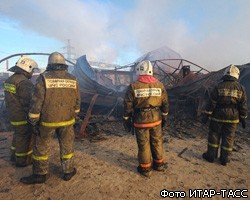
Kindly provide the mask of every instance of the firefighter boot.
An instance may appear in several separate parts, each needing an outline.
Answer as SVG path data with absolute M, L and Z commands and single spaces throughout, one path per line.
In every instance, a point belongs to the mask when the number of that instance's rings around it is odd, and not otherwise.
M 25 167 L 32 164 L 32 159 L 31 155 L 26 156 L 21 158 L 20 157 L 16 157 L 16 167 L 20 168 Z
M 202 157 L 209 162 L 213 163 L 214 161 L 214 157 L 213 157 L 209 154 L 208 153 L 208 152 L 205 153 L 204 154 L 203 152 Z
M 76 175 L 76 171 L 77 173 L 76 168 L 74 168 L 72 172 L 68 173 L 65 173 L 63 176 L 63 180 L 68 181 L 75 175 Z
M 27 156 L 27 162 L 26 160 L 27 164 L 27 165 L 31 165 L 33 160 L 32 161 L 32 156 L 30 155 Z
M 230 160 L 229 158 L 231 154 L 231 152 L 225 150 L 221 150 L 221 154 L 220 159 L 221 165 L 226 166 L 228 162 L 229 164 Z
M 153 162 L 153 169 L 157 171 L 164 171 L 166 167 L 165 167 L 163 162 L 159 163 L 155 162 Z
M 33 174 L 27 177 L 23 177 L 20 179 L 20 183 L 21 182 L 25 184 L 40 184 L 45 183 L 46 179 L 47 181 L 47 177 L 46 173 L 45 175 L 41 175 Z
M 218 148 L 213 148 L 215 147 L 208 146 L 208 149 L 206 153 L 203 153 L 202 157 L 209 162 L 213 163 L 215 158 L 217 157 L 218 152 Z
M 11 152 L 10 161 L 11 163 L 15 165 L 16 161 L 15 152 L 13 152 L 12 154 Z
M 14 165 L 18 168 L 21 168 L 29 166 L 26 164 L 28 163 L 16 163 L 16 165 Z
M 28 165 L 25 158 L 23 157 L 17 157 L 16 155 L 16 167 L 21 168 L 28 166 Z
M 137 169 L 138 172 L 142 175 L 146 177 L 150 177 L 152 172 L 151 169 L 151 167 L 144 167 L 138 166 Z

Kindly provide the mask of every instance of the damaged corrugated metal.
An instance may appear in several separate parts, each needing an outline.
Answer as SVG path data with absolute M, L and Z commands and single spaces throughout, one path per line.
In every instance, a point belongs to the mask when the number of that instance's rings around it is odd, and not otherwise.
M 211 90 L 222 78 L 226 67 L 216 72 L 210 72 L 206 69 L 192 62 L 182 59 L 163 59 L 159 60 L 151 60 L 154 70 L 154 76 L 164 83 L 169 95 L 170 105 L 170 113 L 176 120 L 185 119 L 197 119 L 201 113 L 203 108 L 207 101 Z M 90 101 L 94 94 L 98 94 L 96 102 L 91 111 L 93 115 L 102 115 L 104 120 L 108 120 L 111 115 L 118 119 L 122 116 L 123 106 L 123 99 L 127 86 L 136 79 L 134 69 L 137 63 L 111 70 L 93 69 L 88 63 L 85 55 L 78 60 L 73 73 L 80 82 L 83 106 L 86 104 L 84 113 L 88 107 Z M 250 76 L 250 68 L 248 63 L 244 65 L 237 65 L 241 71 L 240 82 L 246 89 L 248 97 L 250 94 Z
M 206 103 L 209 98 L 209 95 L 213 87 L 220 81 L 224 74 L 226 67 L 218 71 L 212 72 L 205 74 L 199 76 L 194 79 L 187 82 L 180 81 L 181 84 L 176 84 L 178 85 L 168 89 L 169 97 L 171 106 L 170 106 L 173 116 L 179 119 L 188 118 L 197 119 L 195 118 L 199 117 Z M 243 65 L 235 65 L 239 68 L 240 72 L 239 82 L 245 87 L 246 91 L 248 97 L 250 96 L 250 63 Z M 250 98 L 248 98 L 248 108 L 250 111 Z M 191 74 L 182 80 L 188 79 L 189 76 L 194 76 Z
M 81 56 L 77 61 L 77 62 L 72 73 L 78 79 L 81 91 L 82 107 L 82 112 L 84 116 L 92 99 L 95 94 L 98 94 L 98 97 L 96 97 L 94 105 L 91 111 L 92 115 L 100 115 L 104 116 L 104 119 L 108 119 L 111 115 L 116 118 L 120 118 L 123 113 L 123 98 L 125 94 L 127 86 L 131 83 L 136 80 L 135 69 L 137 62 L 126 66 L 120 67 L 116 67 L 115 69 L 111 70 L 96 68 L 91 67 L 85 56 Z M 184 82 L 195 80 L 207 73 L 209 73 L 209 71 L 191 62 L 184 59 L 162 59 L 160 60 L 151 60 L 153 66 L 154 72 L 154 76 L 160 80 L 166 86 L 167 90 L 177 86 L 186 83 Z
M 136 60 L 135 62 L 128 65 L 122 66 L 108 64 L 96 62 L 89 62 L 85 55 L 79 57 L 75 63 L 69 62 L 73 67 L 72 74 L 78 79 L 80 87 L 82 104 L 80 116 L 82 120 L 80 131 L 83 134 L 88 123 L 91 123 L 109 120 L 120 120 L 123 113 L 123 98 L 125 94 L 127 86 L 134 81 L 136 77 L 134 69 L 137 63 L 143 60 L 147 59 L 151 61 L 154 69 L 154 76 L 160 80 L 165 86 L 169 94 L 170 106 L 170 115 L 177 119 L 195 119 L 199 116 L 212 88 L 219 82 L 223 75 L 225 68 L 214 72 L 210 72 L 205 68 L 187 60 L 181 58 L 180 55 L 174 52 L 168 53 L 168 49 L 164 48 L 160 48 L 155 51 L 149 52 Z M 250 93 L 250 63 L 243 65 L 237 65 L 241 72 L 239 80 L 242 85 L 246 88 L 248 98 Z M 1 120 L 1 129 L 6 131 L 9 127 L 2 123 L 6 121 L 6 115 L 4 108 L 4 104 L 1 100 L 1 118 L 4 118 L 5 120 Z M 24 53 L 21 55 L 38 55 L 38 53 Z M 248 99 L 248 106 L 250 106 L 250 97 Z M 19 55 L 15 54 L 6 58 Z M 50 55 L 44 53 L 40 55 Z M 7 59 L 2 59 L 2 61 Z

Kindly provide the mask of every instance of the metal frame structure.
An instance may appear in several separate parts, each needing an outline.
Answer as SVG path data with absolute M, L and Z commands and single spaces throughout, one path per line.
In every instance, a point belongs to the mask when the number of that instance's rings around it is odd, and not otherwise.
M 158 60 L 151 61 L 153 67 L 157 72 L 153 74 L 169 88 L 174 88 L 179 81 L 183 78 L 181 74 L 182 67 L 188 65 L 192 68 L 191 72 L 198 75 L 201 74 L 209 73 L 208 70 L 194 63 L 184 59 L 164 59 Z M 113 107 L 108 112 L 105 118 L 106 119 L 110 118 L 109 117 L 119 104 L 117 99 L 123 98 L 122 93 L 112 96 L 112 94 L 106 94 L 92 93 L 92 99 L 88 102 L 88 106 L 86 115 L 84 116 L 84 120 L 81 126 L 80 131 L 78 137 L 85 137 L 86 135 L 85 129 L 90 120 L 90 117 L 95 104 L 97 103 L 99 98 L 103 99 L 104 98 L 110 99 L 111 104 L 109 106 Z M 127 85 L 134 81 L 135 77 L 135 66 L 139 63 L 137 62 L 131 64 L 119 67 L 115 66 L 115 68 L 111 70 L 105 69 L 102 70 L 101 67 L 97 70 L 103 75 L 110 79 L 111 74 L 114 78 L 114 85 L 119 87 L 120 81 L 118 81 L 121 77 L 119 76 L 128 76 L 128 73 L 130 78 L 126 84 Z M 49 56 L 49 53 L 18 53 L 6 57 L 0 60 L 0 63 L 11 58 L 16 56 L 35 55 Z M 89 96 L 90 94 L 88 91 L 82 90 L 81 91 L 85 96 Z M 67 59 L 64 59 L 75 67 L 75 63 Z M 175 65 L 171 65 L 170 62 L 175 62 Z M 131 70 L 124 70 L 129 68 Z M 110 66 L 114 66 L 111 63 Z M 108 106 L 107 105 L 102 106 Z

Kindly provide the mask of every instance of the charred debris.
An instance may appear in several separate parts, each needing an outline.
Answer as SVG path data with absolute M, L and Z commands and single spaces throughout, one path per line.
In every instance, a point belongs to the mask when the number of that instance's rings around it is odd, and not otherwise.
M 78 58 L 76 63 L 67 60 L 69 64 L 69 71 L 78 79 L 81 93 L 81 111 L 79 115 L 79 119 L 76 125 L 78 128 L 79 135 L 84 136 L 88 125 L 102 122 L 103 123 L 113 121 L 121 121 L 123 112 L 123 98 L 125 94 L 127 86 L 136 79 L 134 70 L 137 63 L 144 59 L 149 59 L 144 56 L 133 63 L 125 66 L 112 65 L 98 62 L 88 62 L 85 55 Z M 169 98 L 170 110 L 169 115 L 173 121 L 177 122 L 181 120 L 197 120 L 209 96 L 210 90 L 219 82 L 222 77 L 226 67 L 220 70 L 211 72 L 203 67 L 184 59 L 177 55 L 176 59 L 146 55 L 150 58 L 152 57 L 155 59 L 150 59 L 152 63 L 154 72 L 154 76 L 163 82 L 168 92 Z M 246 89 L 248 97 L 250 94 L 250 63 L 243 65 L 237 65 L 241 71 L 241 75 L 239 80 Z M 7 118 L 8 118 L 5 108 L 3 94 L 3 86 L 4 78 L 2 78 L 0 87 L 1 91 L 0 107 L 1 109 L 1 131 L 6 131 L 10 129 Z M 10 56 L 0 60 L 0 63 L 13 56 L 28 55 L 50 55 L 42 53 L 22 53 Z M 250 98 L 248 98 L 248 105 L 250 105 Z

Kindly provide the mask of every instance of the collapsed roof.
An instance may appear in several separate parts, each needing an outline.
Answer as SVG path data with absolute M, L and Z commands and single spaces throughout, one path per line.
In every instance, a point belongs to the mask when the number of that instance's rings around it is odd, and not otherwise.
M 220 81 L 224 74 L 224 72 L 227 67 L 224 68 L 217 71 L 204 74 L 192 80 L 193 74 L 191 73 L 183 79 L 183 83 L 176 86 L 168 89 L 169 98 L 171 102 L 171 109 L 174 116 L 178 118 L 196 118 L 200 115 L 202 110 L 203 110 L 206 103 L 209 98 L 210 93 L 214 86 Z M 250 96 L 250 63 L 242 65 L 235 65 L 239 68 L 240 72 L 239 82 L 245 87 L 246 91 L 248 97 Z M 248 107 L 249 112 L 250 110 L 250 98 L 248 98 Z M 191 81 L 184 82 L 185 79 L 189 79 Z
M 90 63 L 93 63 L 87 61 L 86 54 L 78 58 L 76 64 L 66 60 L 73 66 L 73 70 L 69 72 L 76 76 L 79 82 L 81 94 L 82 110 L 81 108 L 84 119 L 85 128 L 89 121 L 91 114 L 104 116 L 104 119 L 109 119 L 110 116 L 121 117 L 123 113 L 123 98 L 125 94 L 127 86 L 135 80 L 136 80 L 135 70 L 134 69 L 138 62 L 148 59 L 152 62 L 155 77 L 159 79 L 165 86 L 169 94 L 170 108 L 170 114 L 177 119 L 186 118 L 197 118 L 200 114 L 202 109 L 206 103 L 211 89 L 219 82 L 223 75 L 225 68 L 215 72 L 210 72 L 206 69 L 192 62 L 181 58 L 181 56 L 167 47 L 163 47 L 147 53 L 139 58 L 132 64 L 121 66 L 105 64 L 105 66 L 110 66 L 114 69 L 110 69 L 99 67 L 92 67 Z M 239 82 L 246 88 L 247 96 L 250 97 L 250 63 L 243 65 L 237 65 L 241 72 Z M 50 55 L 46 53 L 23 53 L 12 55 L 1 60 L 1 62 L 14 56 L 27 55 Z M 250 98 L 248 98 L 248 108 L 250 108 Z M 2 110 L 4 103 L 1 101 L 1 110 Z M 4 113 L 1 117 L 7 117 Z M 99 64 L 96 61 L 95 66 Z M 0 122 L 6 121 L 5 119 Z
M 72 74 L 76 76 L 79 82 L 81 91 L 82 103 L 87 105 L 84 109 L 86 110 L 91 101 L 93 105 L 91 112 L 94 114 L 99 114 L 108 116 L 113 115 L 116 117 L 122 116 L 123 100 L 127 86 L 135 80 L 136 80 L 135 70 L 134 69 L 137 63 L 148 58 L 152 63 L 155 77 L 159 79 L 165 86 L 169 94 L 170 108 L 170 113 L 177 118 L 197 118 L 200 114 L 208 98 L 211 89 L 219 82 L 223 75 L 225 68 L 215 72 L 210 72 L 204 68 L 194 63 L 181 58 L 179 54 L 171 52 L 171 54 L 166 53 L 169 49 L 165 47 L 149 52 L 138 59 L 132 64 L 120 67 L 119 66 L 112 70 L 91 67 L 85 56 L 79 57 L 72 73 Z M 250 64 L 246 64 L 244 65 L 237 65 L 241 71 L 241 75 L 239 81 L 245 86 L 248 97 L 250 94 Z M 178 58 L 169 58 L 167 57 L 175 55 Z M 248 104 L 250 107 L 250 98 L 248 98 Z
M 78 79 L 80 87 L 82 103 L 86 105 L 87 104 L 86 110 L 91 101 L 93 105 L 92 113 L 95 114 L 109 115 L 114 114 L 116 117 L 122 114 L 123 101 L 122 101 L 126 91 L 127 86 L 131 83 L 136 80 L 135 69 L 136 64 L 145 58 L 151 60 L 155 77 L 159 79 L 165 85 L 167 89 L 171 88 L 190 80 L 196 79 L 202 75 L 208 73 L 209 71 L 200 66 L 181 58 L 180 55 L 170 50 L 169 48 L 164 47 L 148 53 L 138 59 L 132 64 L 124 66 L 115 66 L 115 68 L 111 70 L 91 67 L 85 55 L 78 58 L 73 70 L 72 73 Z M 192 77 L 188 79 L 184 78 L 184 72 L 189 71 L 192 69 Z M 110 113 L 114 111 L 117 113 Z M 174 58 L 169 56 L 175 56 Z

